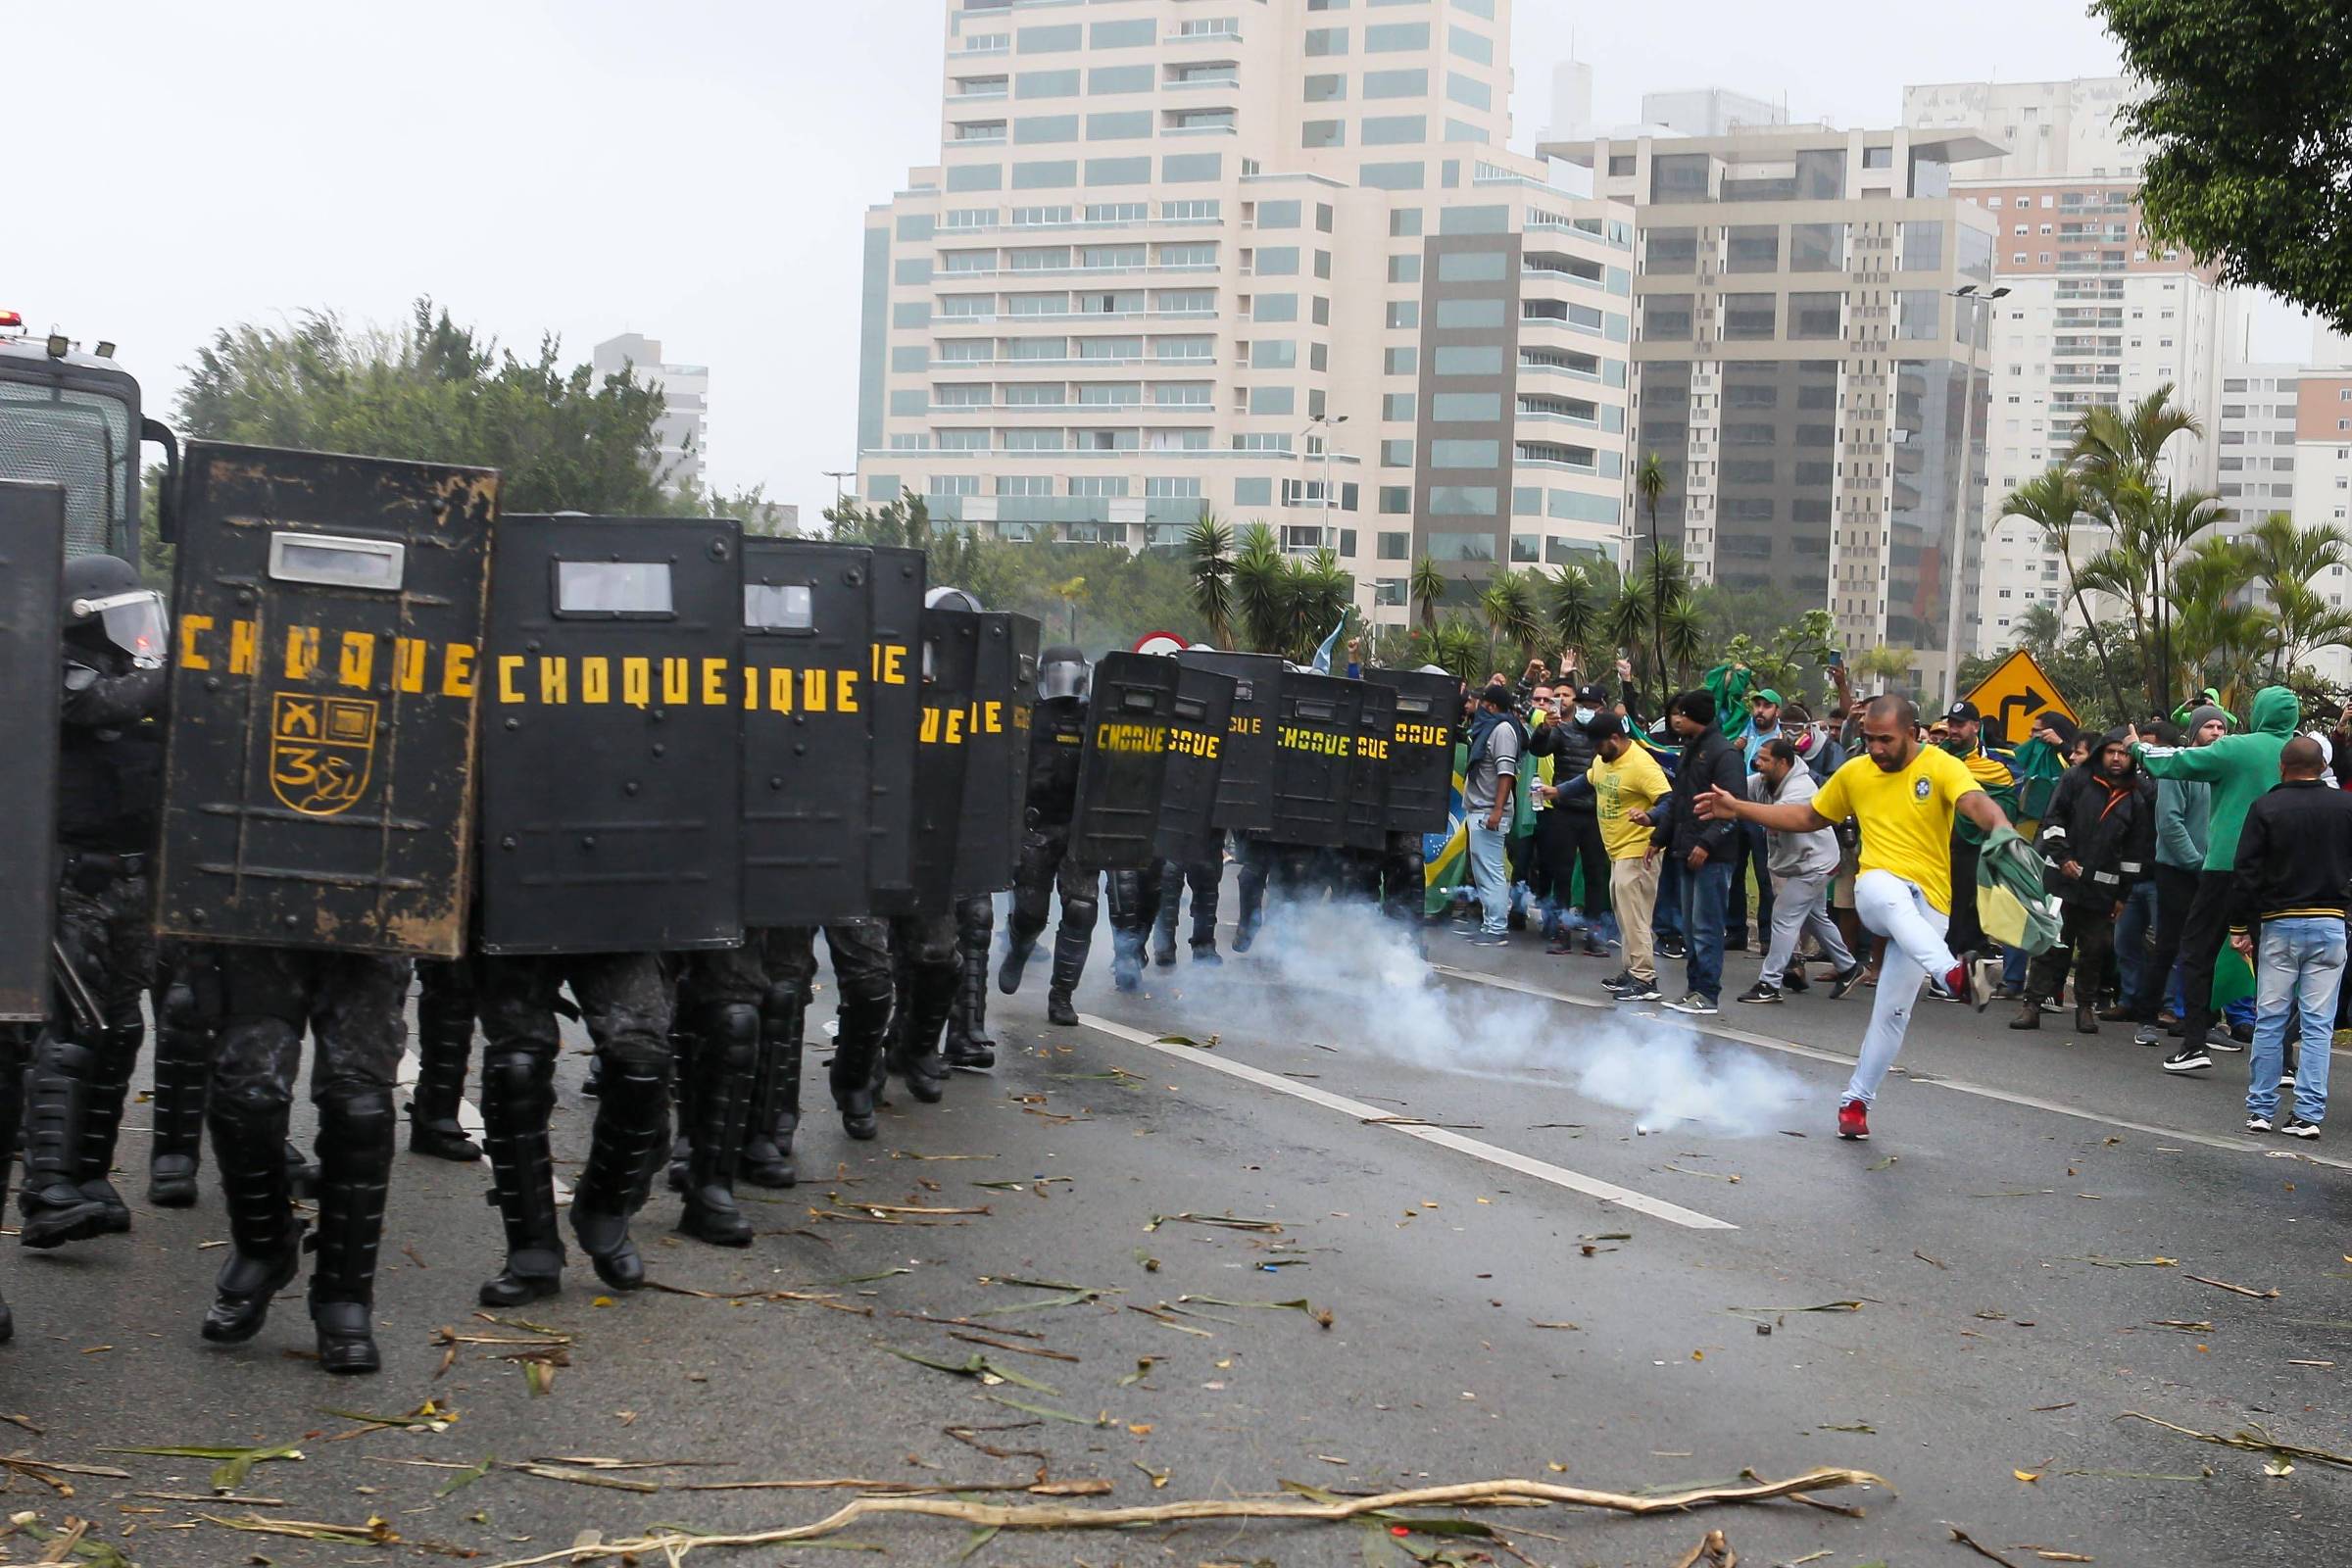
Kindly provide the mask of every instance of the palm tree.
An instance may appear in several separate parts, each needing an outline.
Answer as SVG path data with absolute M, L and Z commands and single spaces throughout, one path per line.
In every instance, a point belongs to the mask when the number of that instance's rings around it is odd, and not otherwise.
M 2298 530 L 2288 514 L 2273 513 L 2244 539 L 2248 566 L 2268 587 L 2277 633 L 2269 674 L 2274 684 L 2317 650 L 2352 643 L 2352 617 L 2310 585 L 2352 560 L 2352 539 L 2332 524 Z
M 1323 640 L 1350 612 L 1353 597 L 1353 579 L 1340 567 L 1336 550 L 1321 548 L 1305 561 L 1289 561 L 1285 581 L 1290 595 L 1291 657 L 1300 662 L 1310 659 Z
M 1446 595 L 1447 579 L 1431 555 L 1425 553 L 1414 564 L 1408 582 L 1408 595 L 1417 608 L 1424 634 L 1435 635 L 1438 625 L 1439 607 Z
M 1429 662 L 1437 663 L 1475 689 L 1482 684 L 1492 665 L 1488 656 L 1489 650 L 1473 629 L 1457 619 L 1438 627 L 1430 637 Z
M 2003 515 L 2021 517 L 2038 527 L 2047 543 L 2057 550 L 2066 568 L 2069 594 L 2079 616 L 2091 635 L 2094 653 L 2119 713 L 2131 710 L 2113 670 L 2100 622 L 2091 615 L 2073 553 L 2073 530 L 2083 510 L 2082 488 L 2073 471 L 2055 465 L 2013 490 L 2002 502 Z
M 2013 621 L 2013 631 L 2021 646 L 2039 661 L 2046 662 L 2053 658 L 2064 635 L 2063 616 L 2055 604 L 2038 602 L 2028 606 Z
M 2211 684 L 2232 703 L 2254 683 L 2264 649 L 2272 640 L 2277 625 L 2270 613 L 2246 601 L 2244 591 L 2255 578 L 2254 552 L 2249 547 L 2216 537 L 2201 541 L 2181 562 L 2176 577 L 2179 646 L 2183 667 L 2163 672 L 2165 678 L 2184 677 L 2191 689 Z
M 1687 681 L 1690 670 L 1703 662 L 1709 641 L 1706 617 L 1692 595 L 1686 592 L 1666 601 L 1664 619 L 1656 630 L 1665 652 L 1673 660 L 1678 681 Z
M 1648 515 L 1650 557 L 1653 564 L 1660 558 L 1659 504 L 1671 484 L 1662 460 L 1654 449 L 1643 456 L 1634 478 L 1634 487 Z M 1663 637 L 1666 610 L 1662 579 L 1653 569 L 1651 583 L 1650 625 L 1658 640 L 1655 646 L 1655 670 L 1661 683 L 1659 712 L 1664 711 L 1668 697 L 1663 687 L 1667 665 Z
M 1187 530 L 1186 545 L 1190 565 L 1189 602 L 1205 623 L 1208 641 L 1221 648 L 1232 646 L 1233 588 L 1232 530 L 1204 506 L 1198 519 Z
M 1478 601 L 1479 612 L 1489 628 L 1489 645 L 1491 654 L 1498 637 L 1518 647 L 1522 659 L 1530 657 L 1544 634 L 1528 575 L 1506 567 L 1499 569 Z
M 1866 650 L 1854 662 L 1854 668 L 1860 676 L 1892 682 L 1906 679 L 1917 658 L 1916 650 L 1911 648 L 1879 646 Z
M 1602 605 L 1602 627 L 1612 644 L 1629 650 L 1645 664 L 1649 665 L 1648 673 L 1662 683 L 1665 678 L 1662 664 L 1655 662 L 1646 645 L 1652 624 L 1651 607 L 1642 584 L 1630 578 L 1619 582 L 1616 593 Z
M 1292 600 L 1287 562 L 1271 529 L 1260 521 L 1245 526 L 1231 571 L 1234 607 L 1238 612 L 1241 632 L 1252 651 L 1278 654 L 1287 646 Z
M 2171 403 L 2173 385 L 2167 382 L 2125 410 L 2096 405 L 2084 412 L 2067 456 L 2080 483 L 2082 509 L 2110 528 L 2111 552 L 2101 552 L 2102 579 L 2125 586 L 2142 648 L 2147 651 L 2151 707 L 2164 709 L 2173 668 L 2174 574 L 2187 543 L 2216 516 L 2208 496 L 2177 491 L 2157 474 L 2164 447 L 2177 435 L 2200 431 L 2192 415 Z
M 1579 564 L 1564 565 L 1544 582 L 1550 630 L 1565 649 L 1573 649 L 1586 658 L 1587 667 L 1598 667 L 1591 656 L 1599 643 L 1610 596 L 1594 568 Z

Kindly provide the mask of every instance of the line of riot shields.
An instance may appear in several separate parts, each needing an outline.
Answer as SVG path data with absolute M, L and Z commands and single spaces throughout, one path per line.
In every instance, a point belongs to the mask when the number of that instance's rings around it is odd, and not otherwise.
M 481 1097 L 509 1264 L 480 1298 L 509 1305 L 552 1293 L 562 1264 L 546 1147 L 557 1010 L 575 1005 L 598 1047 L 596 1140 L 571 1209 L 575 1238 L 609 1286 L 643 1282 L 625 1227 L 667 1152 L 689 1235 L 748 1246 L 731 1180 L 789 1186 L 813 936 L 822 931 L 841 985 L 842 1032 L 827 1079 L 850 1137 L 875 1137 L 873 1105 L 894 1071 L 918 1101 L 938 1101 L 949 1065 L 991 1065 L 982 1020 L 994 894 L 1015 889 L 1007 955 L 1035 942 L 1049 886 L 1064 905 L 1049 1016 L 1064 1023 L 1102 876 L 1110 878 L 1117 984 L 1131 988 L 1166 866 L 1215 885 L 1229 843 L 1242 865 L 1241 950 L 1255 932 L 1266 891 L 1366 893 L 1418 926 L 1422 835 L 1445 826 L 1459 695 L 1451 676 L 1404 670 L 1341 680 L 1252 653 L 1105 654 L 1076 697 L 1041 675 L 1040 624 L 928 581 L 922 551 L 754 534 L 729 519 L 501 514 L 491 469 L 189 442 L 180 477 L 155 854 L 133 867 L 174 970 L 157 998 L 157 1122 L 191 1128 L 170 1203 L 194 1202 L 194 1132 L 213 1131 L 234 1240 L 205 1337 L 248 1340 L 296 1270 L 304 1223 L 287 1209 L 299 1158 L 279 1159 L 294 1055 L 311 1037 L 322 1153 L 312 1311 L 328 1371 L 374 1371 L 367 1315 L 390 1148 L 390 1087 L 411 960 L 426 960 L 413 1151 L 479 1158 L 455 1117 L 477 1017 L 485 1040 Z M 0 484 L 0 718 L 15 735 L 54 736 L 56 612 L 56 496 Z M 72 972 L 49 942 L 51 878 L 17 877 L 0 941 L 0 1015 L 72 1037 Z M 108 1178 L 112 1134 L 77 1195 L 69 1157 L 40 1200 L 39 1246 L 128 1227 Z M 56 751 L 32 742 L 16 750 L 7 778 L 28 802 L 55 799 Z M 167 1105 L 166 1045 L 196 1035 L 193 1108 Z M 12 864 L 46 856 L 52 819 L 28 808 L 6 824 Z

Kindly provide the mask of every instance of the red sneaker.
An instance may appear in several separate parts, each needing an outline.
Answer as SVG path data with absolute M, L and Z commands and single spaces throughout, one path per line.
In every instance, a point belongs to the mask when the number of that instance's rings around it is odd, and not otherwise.
M 1838 1113 L 1838 1136 L 1843 1140 L 1866 1141 L 1871 1137 L 1866 1106 L 1861 1101 L 1849 1100 L 1840 1103 Z

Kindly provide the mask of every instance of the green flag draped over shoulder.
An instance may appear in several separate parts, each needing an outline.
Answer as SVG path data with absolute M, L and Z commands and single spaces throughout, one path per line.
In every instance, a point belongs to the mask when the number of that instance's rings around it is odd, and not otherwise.
M 2015 748 L 2016 775 L 2016 809 L 2011 813 L 2013 820 L 2038 822 L 2045 813 L 2067 765 L 2064 756 L 2055 748 L 2037 739 L 2032 739 Z
M 1987 836 L 1978 858 L 1976 900 L 1981 926 L 1991 939 L 2037 956 L 2057 944 L 2060 936 L 2060 915 L 2044 891 L 2044 860 L 2012 828 L 2000 827 Z

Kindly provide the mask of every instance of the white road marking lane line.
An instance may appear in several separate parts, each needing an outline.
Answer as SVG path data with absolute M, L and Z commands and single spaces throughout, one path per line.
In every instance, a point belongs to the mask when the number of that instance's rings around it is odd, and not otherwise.
M 1940 1088 L 2107 1126 L 2235 1153 L 2288 1153 L 2254 1141 L 2133 1121 L 2075 1105 L 1921 1070 L 1905 1072 L 1910 1081 L 1923 1087 Z M 1642 1012 L 1637 1014 L 1725 1040 L 1850 1068 L 1856 1057 L 1695 1019 Z M 1445 977 L 1586 1008 L 1615 1012 L 1615 1004 L 1553 991 L 1507 977 L 1432 962 L 1432 971 Z M 2329 1168 L 2352 1170 L 2352 1162 L 2296 1149 L 2291 1151 L 2298 1159 Z
M 1324 1107 L 1432 1145 L 1436 1145 L 1658 1220 L 1696 1230 L 1738 1230 L 1738 1225 L 1617 1185 L 1441 1128 L 1401 1125 L 1381 1120 L 1395 1114 L 1378 1106 L 1345 1098 L 1199 1049 L 1166 1044 L 1150 1033 L 1090 1014 L 1079 1013 L 1080 1023 L 1102 1033 Z

